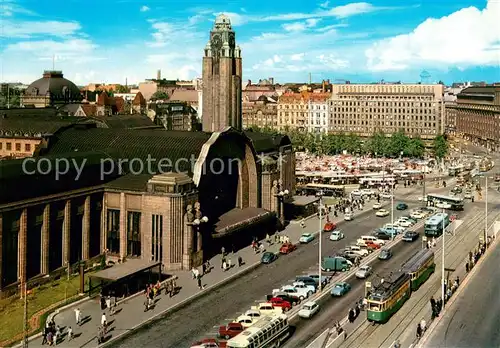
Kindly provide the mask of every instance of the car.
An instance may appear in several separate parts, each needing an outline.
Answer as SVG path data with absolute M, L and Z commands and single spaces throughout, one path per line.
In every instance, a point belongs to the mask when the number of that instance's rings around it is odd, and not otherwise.
M 368 250 L 357 245 L 352 245 L 347 247 L 344 249 L 352 251 L 357 253 L 358 255 L 363 257 L 368 255 L 369 253 L 369 251 Z
M 335 284 L 331 290 L 331 296 L 336 297 L 340 297 L 348 293 L 351 289 L 351 285 L 345 282 L 337 282 L 339 283 L 335 283 Z
M 264 253 L 261 258 L 261 263 L 264 264 L 269 264 L 273 262 L 277 259 L 277 255 L 275 253 L 269 252 L 264 252 Z
M 255 324 L 256 320 L 253 318 L 249 316 L 245 315 L 241 315 L 233 322 L 241 324 L 244 329 L 245 329 Z
M 410 220 L 404 218 L 400 218 L 394 223 L 398 226 L 405 228 L 409 227 L 413 225 L 413 222 Z
M 316 237 L 310 233 L 303 233 L 299 239 L 299 242 L 303 244 L 306 244 L 312 241 Z
M 389 193 L 384 192 L 380 194 L 380 198 L 385 199 L 390 199 L 394 196 L 393 195 Z
M 452 193 L 457 194 L 461 194 L 463 192 L 461 187 L 457 186 L 455 186 L 451 191 Z
M 383 260 L 389 260 L 392 256 L 392 251 L 389 249 L 384 248 L 384 249 L 381 250 L 379 256 L 378 254 L 378 259 Z
M 279 297 L 274 297 L 269 300 L 269 301 L 274 307 L 278 307 L 282 308 L 283 312 L 285 312 L 289 311 L 292 307 L 292 303 L 289 302 Z
M 282 287 L 280 288 L 282 289 L 274 289 L 272 293 L 275 294 L 282 292 L 289 294 L 296 297 L 301 301 L 307 298 L 314 292 L 307 288 L 296 288 L 292 285 L 286 285 Z
M 395 224 L 388 223 L 384 225 L 383 229 L 388 230 L 395 230 L 397 234 L 402 233 L 404 232 L 406 228 L 399 226 Z
M 225 348 L 226 346 L 225 342 L 219 342 L 215 339 L 213 338 L 206 338 L 194 343 L 190 348 Z
M 422 219 L 427 215 L 423 212 L 418 210 L 413 212 L 410 215 L 410 217 L 417 219 Z
M 337 228 L 335 227 L 337 227 L 335 223 L 331 222 L 326 222 L 328 223 L 325 223 L 323 230 L 325 232 L 331 232 Z
M 377 239 L 384 240 L 391 240 L 392 238 L 393 237 L 389 234 L 382 231 L 377 231 L 373 233 L 373 236 L 377 238 Z
M 344 214 L 344 220 L 347 221 L 352 221 L 354 217 L 354 214 L 352 212 L 348 212 Z
M 338 241 L 344 238 L 345 237 L 341 230 L 336 230 L 332 232 L 331 231 L 330 238 L 329 236 L 330 241 Z
M 305 319 L 308 319 L 314 316 L 319 310 L 319 305 L 314 301 L 307 301 L 299 311 L 298 316 Z
M 380 230 L 385 233 L 392 237 L 390 238 L 395 238 L 400 232 L 401 234 L 400 230 L 397 229 L 392 227 L 384 227 L 386 228 L 381 228 Z
M 305 282 L 301 281 L 294 281 L 292 285 L 294 288 L 298 290 L 303 289 L 307 292 L 308 296 L 311 296 L 315 291 L 316 293 L 316 284 L 306 284 Z
M 282 254 L 287 254 L 297 249 L 297 247 L 296 245 L 289 242 L 285 242 L 280 248 L 279 252 Z
M 228 324 L 224 326 L 220 326 L 218 332 L 218 336 L 227 340 L 236 336 L 245 330 L 241 323 L 234 323 L 234 322 Z
M 267 295 L 267 300 L 270 301 L 271 301 L 272 298 L 279 298 L 285 301 L 290 303 L 293 306 L 299 303 L 300 301 L 299 297 L 292 294 L 287 293 L 283 292 L 277 292 L 273 294 L 275 295 Z
M 375 203 L 372 208 L 374 209 L 372 210 L 376 210 L 381 209 L 382 205 L 381 203 Z
M 331 278 L 331 277 L 323 275 L 321 277 L 323 287 L 327 285 L 330 282 Z M 315 280 L 316 284 L 319 284 L 319 275 L 317 274 L 310 274 L 309 277 Z
M 419 237 L 419 233 L 415 231 L 408 231 L 404 233 L 402 237 L 402 240 L 408 242 L 412 242 L 418 239 Z
M 397 210 L 406 210 L 408 207 L 409 206 L 405 203 L 398 203 L 396 207 Z
M 364 257 L 358 251 L 354 251 L 347 248 L 341 251 L 341 255 L 352 262 L 353 262 L 357 259 L 359 259 L 362 257 Z
M 259 320 L 263 314 L 263 313 L 256 308 L 258 307 L 253 306 L 252 308 L 246 311 L 243 315 L 251 318 L 254 322 Z
M 376 214 L 377 217 L 385 217 L 389 215 L 391 213 L 387 210 L 385 209 L 381 209 L 377 211 Z
M 265 316 L 282 314 L 283 310 L 281 307 L 275 307 L 272 303 L 268 302 L 264 302 L 260 303 L 256 306 L 252 306 L 250 310 L 251 311 L 257 311 L 260 315 L 261 316 Z M 252 316 L 248 314 L 249 310 L 245 314 L 250 316 Z
M 370 252 L 372 252 L 381 248 L 381 244 L 374 242 L 369 241 L 364 243 L 366 244 L 364 246 L 360 246 L 365 248 Z M 385 245 L 385 242 L 384 243 Z
M 418 222 L 418 220 L 417 219 L 410 216 L 410 215 L 406 215 L 401 218 L 403 218 L 410 221 L 414 224 Z
M 356 278 L 361 279 L 365 279 L 371 275 L 372 273 L 372 269 L 370 266 L 366 265 L 363 265 L 359 267 L 355 274 Z

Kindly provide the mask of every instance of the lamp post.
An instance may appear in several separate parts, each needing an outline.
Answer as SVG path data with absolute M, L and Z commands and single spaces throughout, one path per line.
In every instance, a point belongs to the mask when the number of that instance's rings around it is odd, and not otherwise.
M 445 234 L 446 236 L 445 227 L 445 220 L 443 215 L 442 226 L 442 231 L 443 229 L 442 236 L 442 265 L 441 274 L 442 272 L 441 281 L 441 297 L 443 305 L 442 309 L 444 310 L 445 304 Z M 444 215 L 445 214 L 445 210 L 443 209 L 442 211 Z
M 279 216 L 280 222 L 282 227 L 283 227 L 285 223 L 284 208 L 284 199 L 288 196 L 289 192 L 289 190 L 285 189 L 286 190 L 282 190 L 276 194 L 276 195 L 278 199 L 279 207 L 278 205 Z
M 317 197 L 319 197 L 319 208 L 318 206 L 319 212 L 319 241 L 318 260 L 319 264 L 318 265 L 318 273 L 319 277 L 318 282 L 318 288 L 320 293 L 322 290 L 322 232 L 323 228 L 322 223 L 322 215 L 323 203 L 322 199 L 323 195 L 323 191 L 321 190 L 316 193 Z
M 200 218 L 196 218 L 192 223 L 196 228 L 197 236 L 197 251 L 201 251 L 202 249 L 202 235 L 200 231 L 200 225 L 203 223 L 207 223 L 209 220 L 207 216 L 204 216 Z

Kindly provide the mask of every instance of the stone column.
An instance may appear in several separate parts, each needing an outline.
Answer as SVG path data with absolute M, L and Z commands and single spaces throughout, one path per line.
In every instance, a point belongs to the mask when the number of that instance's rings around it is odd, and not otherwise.
M 3 263 L 3 215 L 4 214 L 0 213 L 0 292 L 1 292 L 2 286 L 3 272 L 2 274 L 3 267 L 1 267 L 1 266 Z
M 90 236 L 90 222 L 91 214 L 90 216 L 91 201 L 90 196 L 86 196 L 84 204 L 84 209 L 82 229 L 82 260 L 89 260 Z
M 184 236 L 183 237 L 184 241 L 183 254 L 183 259 L 182 261 L 183 265 L 183 269 L 190 269 L 192 264 L 193 244 L 194 244 L 193 227 L 192 223 L 194 220 L 193 208 L 192 205 L 188 205 L 186 211 L 184 215 L 183 228 L 183 232 Z
M 64 212 L 63 231 L 63 266 L 67 267 L 70 261 L 70 254 L 71 220 L 71 200 L 67 200 L 65 206 Z
M 50 235 L 50 204 L 46 204 L 43 213 L 43 221 L 41 233 L 42 233 L 41 240 L 41 274 L 49 274 L 49 257 Z
M 203 238 L 201 230 L 201 225 L 199 225 L 203 222 L 201 221 L 202 217 L 201 206 L 199 202 L 194 203 L 195 211 L 195 217 L 199 222 L 199 224 L 195 226 L 196 230 L 196 238 L 197 242 L 196 251 L 199 252 L 203 250 Z
M 19 252 L 18 265 L 18 278 L 22 289 L 24 289 L 24 285 L 26 281 L 26 276 L 27 254 L 27 209 L 25 208 L 21 213 L 19 227 L 20 225 L 19 231 L 18 248 Z
M 126 258 L 127 252 L 127 227 L 126 225 L 127 221 L 126 214 L 127 216 L 126 207 L 126 198 L 125 193 L 121 193 L 120 196 L 120 216 L 119 220 L 120 224 L 119 228 L 120 248 L 120 258 L 122 261 Z

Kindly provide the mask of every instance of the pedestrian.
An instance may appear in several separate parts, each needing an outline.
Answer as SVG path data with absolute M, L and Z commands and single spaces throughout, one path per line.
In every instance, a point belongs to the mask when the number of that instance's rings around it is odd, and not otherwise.
M 470 268 L 468 260 L 465 265 L 466 274 L 467 273 L 469 273 Z
M 431 308 L 433 311 L 436 307 L 436 301 L 433 297 L 433 295 L 430 300 Z
M 106 306 L 109 311 L 111 310 L 111 298 L 112 297 L 108 296 L 106 298 Z
M 81 321 L 81 311 L 78 307 L 76 310 L 75 308 L 75 316 L 76 324 L 79 325 L 80 325 Z
M 432 247 L 435 248 L 436 246 L 436 240 L 433 236 L 432 243 Z
M 424 318 L 422 318 L 420 323 L 420 327 L 421 327 L 423 333 L 425 332 L 427 328 L 426 326 L 426 322 Z
M 227 271 L 227 264 L 225 260 L 224 260 L 222 264 L 222 268 L 224 272 Z
M 47 339 L 48 331 L 47 327 L 45 327 L 43 328 L 42 339 L 42 343 L 40 344 L 45 345 L 43 344 L 48 343 Z
M 243 264 L 243 260 L 241 256 L 238 256 L 238 267 L 241 267 Z
M 230 258 L 228 258 L 227 261 L 227 269 L 230 269 L 232 267 L 232 263 Z
M 226 252 L 224 246 L 222 246 L 221 249 L 221 254 L 223 258 L 226 254 Z
M 207 273 L 210 273 L 211 269 L 211 265 L 209 260 L 207 260 L 206 263 L 206 269 Z
M 104 328 L 106 326 L 107 320 L 105 313 L 102 313 L 101 320 L 101 324 Z
M 203 287 L 201 277 L 198 277 L 197 281 L 199 289 L 202 290 L 205 288 Z
M 266 243 L 267 241 L 268 245 L 271 245 L 271 239 L 269 235 L 270 234 L 266 234 Z
M 53 342 L 53 333 L 49 331 L 47 335 L 47 342 L 49 346 L 52 346 Z
M 262 254 L 265 250 L 265 248 L 263 244 L 260 244 L 259 249 Z
M 458 274 L 455 280 L 457 285 L 457 287 L 458 287 L 460 283 L 460 280 Z
M 417 339 L 420 339 L 422 336 L 422 330 L 419 322 L 417 325 L 417 329 L 416 333 Z
M 355 314 L 352 308 L 350 308 L 348 314 L 348 321 L 351 323 L 353 323 L 355 319 Z
M 59 325 L 57 325 L 56 328 L 54 335 L 53 341 L 55 346 L 56 345 L 57 345 L 59 338 L 61 333 Z
M 71 326 L 69 327 L 68 328 L 67 334 L 68 338 L 68 342 L 69 341 L 73 339 L 73 331 Z
M 194 266 L 191 271 L 193 279 L 196 279 L 196 269 Z
M 278 233 L 277 232 L 274 236 L 275 243 L 278 243 L 280 241 L 280 237 Z

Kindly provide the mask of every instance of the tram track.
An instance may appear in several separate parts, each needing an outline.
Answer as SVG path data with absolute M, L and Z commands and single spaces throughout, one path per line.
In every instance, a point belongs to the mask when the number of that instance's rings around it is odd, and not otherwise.
M 440 287 L 440 281 L 431 281 L 427 280 L 415 293 L 417 296 L 410 297 L 402 308 L 392 316 L 391 320 L 397 319 L 398 324 L 388 333 L 381 334 L 376 330 L 388 327 L 385 325 L 370 323 L 366 320 L 351 332 L 348 337 L 339 347 L 387 347 L 401 336 L 409 326 L 415 317 L 408 314 L 418 310 L 414 313 L 420 313 L 429 302 L 430 297 L 436 294 Z M 449 239 L 445 248 L 453 251 L 459 250 L 459 253 L 448 254 L 446 264 L 455 269 L 465 258 L 470 250 L 470 239 L 478 237 L 478 233 L 461 233 L 457 232 L 453 238 Z M 468 231 L 477 226 L 484 220 L 484 214 L 476 207 L 463 218 L 473 215 L 473 217 L 460 226 L 459 230 Z M 494 216 L 493 220 L 500 214 L 492 210 L 488 212 L 488 220 L 493 221 L 490 216 Z M 435 251 L 442 250 L 440 249 L 442 235 L 436 241 L 437 246 Z M 376 344 L 373 342 L 380 337 L 384 337 L 383 341 Z M 436 263 L 437 265 L 439 261 L 438 273 L 440 273 L 441 263 L 439 258 Z M 409 304 L 416 299 L 416 303 L 410 306 Z M 422 290 L 426 292 L 418 292 Z

